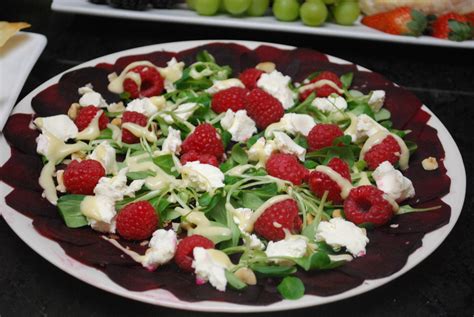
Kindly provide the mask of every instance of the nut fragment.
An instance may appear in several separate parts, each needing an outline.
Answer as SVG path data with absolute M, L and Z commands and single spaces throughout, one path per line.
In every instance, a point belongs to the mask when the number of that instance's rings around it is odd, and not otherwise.
M 435 170 L 438 168 L 438 163 L 435 157 L 427 157 L 429 158 L 425 158 L 422 162 L 422 165 L 424 169 L 428 171 Z
M 307 214 L 306 216 L 308 226 L 309 225 L 313 222 L 314 218 L 315 217 L 311 214 Z
M 121 101 L 117 103 L 112 103 L 107 106 L 107 110 L 110 112 L 124 112 L 126 109 L 122 101 Z
M 342 217 L 342 213 L 341 209 L 335 209 L 334 211 L 333 209 L 332 216 L 334 218 L 338 218 Z
M 81 108 L 80 104 L 76 103 L 72 103 L 67 113 L 70 119 L 74 120 L 76 119 L 79 112 L 80 106 Z
M 245 267 L 241 267 L 243 268 L 238 269 L 234 274 L 239 280 L 248 285 L 256 285 L 257 281 L 255 274 L 251 269 Z
M 66 188 L 64 184 L 64 180 L 63 176 L 64 174 L 64 170 L 57 170 L 56 175 L 56 177 L 58 185 L 56 186 L 56 190 L 62 193 L 64 193 L 66 192 Z
M 116 126 L 120 127 L 122 123 L 122 119 L 120 118 L 116 118 L 118 117 L 114 118 L 111 122 L 111 124 Z
M 86 153 L 81 151 L 78 151 L 71 154 L 71 159 L 74 160 L 83 161 L 81 160 L 86 159 Z
M 267 73 L 270 73 L 276 69 L 276 65 L 272 62 L 264 62 L 257 64 L 255 68 L 259 70 L 263 71 Z

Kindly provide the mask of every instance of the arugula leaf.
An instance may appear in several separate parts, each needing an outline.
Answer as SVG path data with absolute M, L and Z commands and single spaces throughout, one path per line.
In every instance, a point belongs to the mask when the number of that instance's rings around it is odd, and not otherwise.
M 304 166 L 308 169 L 312 169 L 316 168 L 318 164 L 314 161 L 310 160 L 307 160 L 304 162 Z
M 232 148 L 231 153 L 231 158 L 237 163 L 241 165 L 249 163 L 248 162 L 248 158 L 247 154 L 240 145 L 240 144 L 236 143 Z
M 165 154 L 167 155 L 162 155 L 154 158 L 153 161 L 159 167 L 168 174 L 172 175 L 176 177 L 180 175 L 179 174 L 176 169 L 173 158 L 171 154 Z
M 293 141 L 302 147 L 306 149 L 308 149 L 308 143 L 306 137 L 300 134 L 299 133 Z
M 70 228 L 77 228 L 89 225 L 88 224 L 87 218 L 83 215 L 80 209 L 80 205 L 83 200 L 85 196 L 83 195 L 64 195 L 59 198 L 57 203 L 59 212 L 66 224 Z
M 309 256 L 302 257 L 300 258 L 294 259 L 294 262 L 305 270 L 307 271 L 319 269 L 326 269 L 330 266 L 331 262 L 331 261 L 328 255 L 324 252 L 319 251 L 314 253 Z
M 234 273 L 231 272 L 227 270 L 225 270 L 225 276 L 229 285 L 230 286 L 235 289 L 238 290 L 239 290 L 243 289 L 247 287 L 247 285 L 235 276 Z
M 387 120 L 391 118 L 391 114 L 390 111 L 384 108 L 383 108 L 374 114 L 374 119 L 377 121 L 382 121 Z
M 215 58 L 206 50 L 202 50 L 201 52 L 200 50 L 196 56 L 196 60 L 199 62 L 206 62 L 215 63 Z
M 303 282 L 299 278 L 292 276 L 286 276 L 277 287 L 277 289 L 282 296 L 286 299 L 295 300 L 300 298 L 304 296 L 305 288 Z
M 272 197 L 278 194 L 278 187 L 276 183 L 270 183 L 268 184 L 267 184 L 255 189 L 252 189 L 251 192 L 263 199 L 267 199 Z
M 245 208 L 249 208 L 253 210 L 255 210 L 263 204 L 264 202 L 260 197 L 252 192 L 245 192 L 242 194 L 242 198 L 241 202 L 243 207 Z
M 362 115 L 360 114 L 365 114 L 371 117 L 372 118 L 374 118 L 374 113 L 372 109 L 370 107 L 367 102 L 353 100 L 353 101 L 348 102 L 348 107 L 350 110 L 350 112 L 357 116 Z
M 221 135 L 222 139 L 222 140 L 224 147 L 227 147 L 231 140 L 232 136 L 228 131 L 222 129 L 222 131 L 223 131 Z
M 247 148 L 249 148 L 256 143 L 258 139 L 264 135 L 264 131 L 263 131 L 259 133 L 254 135 L 248 140 L 246 146 L 247 144 Z
M 226 160 L 225 162 L 220 164 L 219 166 L 220 170 L 224 173 L 226 172 L 235 166 L 235 162 L 232 160 Z
M 264 277 L 282 277 L 293 274 L 298 270 L 295 266 L 283 266 L 269 265 L 259 264 L 255 263 L 257 264 L 253 264 L 249 267 L 259 276 Z
M 126 177 L 129 179 L 133 180 L 137 180 L 144 179 L 150 176 L 156 176 L 156 173 L 152 171 L 146 170 L 148 171 L 130 172 L 126 173 Z
M 96 139 L 110 139 L 108 140 L 112 139 L 112 134 L 113 134 L 111 129 L 107 128 L 102 130 L 101 129 L 99 137 Z
M 342 74 L 344 75 L 340 76 L 340 81 L 342 82 L 343 86 L 344 89 L 348 89 L 351 86 L 354 75 L 352 72 L 348 72 L 350 73 Z
M 223 224 L 227 224 L 227 212 L 225 206 L 225 198 L 221 196 L 216 196 L 219 198 L 214 207 L 210 209 L 206 212 L 206 216 L 209 218 L 214 220 L 219 223 Z

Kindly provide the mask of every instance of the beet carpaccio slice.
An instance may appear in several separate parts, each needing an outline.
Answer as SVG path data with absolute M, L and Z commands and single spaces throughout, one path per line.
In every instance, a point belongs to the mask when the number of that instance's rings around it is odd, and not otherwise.
M 111 71 L 119 72 L 130 63 L 139 60 L 148 60 L 163 67 L 170 58 L 175 57 L 188 65 L 193 62 L 197 52 L 205 49 L 211 53 L 219 64 L 232 66 L 235 76 L 242 70 L 265 61 L 273 61 L 281 72 L 292 77 L 294 81 L 301 81 L 312 72 L 329 70 L 341 75 L 348 72 L 354 72 L 353 88 L 366 92 L 377 89 L 386 90 L 385 107 L 391 111 L 394 128 L 413 130 L 407 139 L 418 142 L 418 150 L 411 158 L 410 168 L 405 173 L 413 182 L 417 195 L 408 202 L 416 207 L 441 205 L 441 209 L 432 212 L 408 214 L 395 217 L 391 222 L 397 226 L 386 226 L 369 232 L 370 243 L 367 248 L 367 255 L 356 259 L 335 270 L 296 273 L 306 285 L 306 293 L 321 296 L 328 296 L 338 294 L 358 286 L 366 279 L 381 278 L 395 273 L 404 266 L 409 255 L 422 245 L 422 239 L 425 234 L 449 223 L 451 208 L 439 199 L 450 190 L 450 179 L 443 164 L 445 154 L 436 130 L 426 125 L 430 115 L 421 109 L 422 103 L 410 92 L 396 86 L 379 74 L 358 70 L 355 65 L 331 63 L 325 55 L 309 49 L 284 50 L 264 45 L 252 50 L 237 44 L 213 43 L 179 52 L 167 52 L 163 51 L 119 58 L 115 64 L 99 64 L 95 67 L 78 69 L 63 75 L 59 82 L 42 91 L 33 98 L 32 106 L 37 115 L 46 116 L 67 112 L 70 104 L 78 99 L 77 88 L 92 82 L 95 89 L 102 94 L 109 103 L 119 98 L 107 91 L 107 76 Z M 15 210 L 33 219 L 33 225 L 39 233 L 57 242 L 69 256 L 85 264 L 101 270 L 122 287 L 135 291 L 142 291 L 159 288 L 168 290 L 181 300 L 190 301 L 214 300 L 253 305 L 265 305 L 282 300 L 276 289 L 277 279 L 261 279 L 258 285 L 249 287 L 241 292 L 229 289 L 225 292 L 219 292 L 209 285 L 195 286 L 194 276 L 179 271 L 175 264 L 168 264 L 151 273 L 102 239 L 100 234 L 89 228 L 73 229 L 67 228 L 56 209 L 41 196 L 41 189 L 37 182 L 40 171 L 43 165 L 36 151 L 35 139 L 39 133 L 30 127 L 31 114 L 16 114 L 11 116 L 4 130 L 4 134 L 12 149 L 10 158 L 0 169 L 0 179 L 14 188 L 6 198 L 6 203 Z M 427 172 L 421 167 L 421 161 L 428 156 L 437 157 L 439 164 L 439 170 Z M 145 251 L 137 244 L 125 244 L 138 251 Z

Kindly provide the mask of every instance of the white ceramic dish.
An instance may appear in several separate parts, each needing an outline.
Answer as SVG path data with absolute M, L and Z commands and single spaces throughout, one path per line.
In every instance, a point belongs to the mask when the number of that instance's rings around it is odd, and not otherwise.
M 46 45 L 47 41 L 46 37 L 40 34 L 25 32 L 19 32 L 9 39 L 4 46 L 0 48 L 0 68 L 1 72 L 0 81 L 0 131 L 2 130 L 7 119 L 29 74 Z
M 195 12 L 187 9 L 184 5 L 180 6 L 176 9 L 164 10 L 151 9 L 144 11 L 137 11 L 116 9 L 107 5 L 98 5 L 91 3 L 87 0 L 53 0 L 52 5 L 52 10 L 63 12 L 131 19 L 167 22 L 189 24 L 197 24 L 250 29 L 266 30 L 274 32 L 289 32 L 338 37 L 393 42 L 408 44 L 426 45 L 450 47 L 469 48 L 474 48 L 474 40 L 459 42 L 439 39 L 427 36 L 422 36 L 418 38 L 406 36 L 396 36 L 377 31 L 358 23 L 353 26 L 343 26 L 331 23 L 327 23 L 324 27 L 310 27 L 303 25 L 301 21 L 291 22 L 279 22 L 273 16 L 253 17 L 232 17 L 224 14 L 208 17 L 199 15 Z
M 144 292 L 134 292 L 117 285 L 102 272 L 89 266 L 83 264 L 67 256 L 59 244 L 41 235 L 33 229 L 30 219 L 12 209 L 5 204 L 4 198 L 12 189 L 6 185 L 0 182 L 0 205 L 3 209 L 3 215 L 7 223 L 21 239 L 40 255 L 62 270 L 79 279 L 103 290 L 132 299 L 152 304 L 181 309 L 214 312 L 261 312 L 293 309 L 323 304 L 340 300 L 357 295 L 378 287 L 398 277 L 408 271 L 428 256 L 442 243 L 454 226 L 460 214 L 465 196 L 466 180 L 464 165 L 459 150 L 450 134 L 437 117 L 423 105 L 423 109 L 431 114 L 428 124 L 437 129 L 440 140 L 446 152 L 445 165 L 451 178 L 456 186 L 452 186 L 450 193 L 442 199 L 452 207 L 452 213 L 448 224 L 424 236 L 423 241 L 423 246 L 410 255 L 406 264 L 401 270 L 390 276 L 375 280 L 366 280 L 362 285 L 340 294 L 327 297 L 307 295 L 300 299 L 295 301 L 284 300 L 267 306 L 253 306 L 211 301 L 193 302 L 183 302 L 166 290 L 152 290 Z M 160 50 L 178 51 L 215 41 L 188 41 L 153 45 L 124 51 L 98 58 L 77 66 L 73 69 L 89 66 L 93 66 L 100 62 L 112 63 L 118 58 L 122 56 L 147 53 Z M 61 75 L 59 74 L 38 87 L 28 95 L 19 103 L 14 112 L 32 113 L 31 98 L 52 84 L 57 83 Z M 10 155 L 9 147 L 3 135 L 0 135 L 0 165 L 3 165 Z M 254 48 L 262 44 L 272 45 L 279 48 L 289 49 L 293 47 L 268 43 L 241 41 L 232 41 L 250 48 Z M 329 56 L 330 61 L 336 63 L 349 63 L 343 60 Z

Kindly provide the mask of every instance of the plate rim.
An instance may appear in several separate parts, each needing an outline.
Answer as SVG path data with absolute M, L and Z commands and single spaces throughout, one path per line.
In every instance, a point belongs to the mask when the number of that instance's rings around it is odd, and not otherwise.
M 445 150 L 446 155 L 444 160 L 448 174 L 451 178 L 455 175 L 456 187 L 452 181 L 450 191 L 442 200 L 446 202 L 451 200 L 451 214 L 449 223 L 425 235 L 422 240 L 423 245 L 410 255 L 403 268 L 391 275 L 380 279 L 366 280 L 360 285 L 342 293 L 325 297 L 312 295 L 305 295 L 302 299 L 295 301 L 284 300 L 265 306 L 238 304 L 228 302 L 206 301 L 187 302 L 178 299 L 167 290 L 158 289 L 142 292 L 130 291 L 113 282 L 105 273 L 93 267 L 81 263 L 66 255 L 58 243 L 38 233 L 31 225 L 32 220 L 6 205 L 5 196 L 11 191 L 11 187 L 1 182 L 0 187 L 0 205 L 4 206 L 3 216 L 6 222 L 20 239 L 42 257 L 55 266 L 70 275 L 92 286 L 123 297 L 151 304 L 184 310 L 211 312 L 267 312 L 302 308 L 320 305 L 345 299 L 364 293 L 379 287 L 397 278 L 410 270 L 424 260 L 442 244 L 455 225 L 461 213 L 465 197 L 466 187 L 466 172 L 460 151 L 450 133 L 433 112 L 423 105 L 423 110 L 428 112 L 432 116 L 427 124 L 437 129 L 439 139 Z M 84 67 L 93 66 L 100 62 L 113 62 L 119 57 L 134 54 L 143 54 L 155 51 L 165 50 L 178 51 L 210 43 L 233 43 L 245 46 L 252 49 L 261 45 L 269 45 L 284 49 L 292 49 L 296 47 L 272 42 L 230 40 L 225 39 L 217 40 L 207 40 L 181 41 L 155 44 L 129 49 L 98 57 L 66 70 L 44 82 L 24 97 L 15 107 L 13 113 L 17 113 L 27 110 L 32 113 L 31 99 L 40 91 L 57 82 L 63 74 L 72 70 Z M 342 63 L 354 63 L 329 55 L 325 54 L 331 62 Z M 10 148 L 3 135 L 0 133 L 0 148 Z M 106 279 L 107 283 L 98 285 L 91 277 Z M 11 154 L 0 155 L 0 162 L 3 166 L 4 161 L 9 158 Z M 426 246 L 425 242 L 430 242 L 435 239 L 435 245 Z M 78 268 L 91 274 L 86 277 Z M 361 70 L 369 70 L 361 66 L 354 64 Z M 22 232 L 25 228 L 33 232 Z M 453 165 L 458 167 L 453 171 Z

